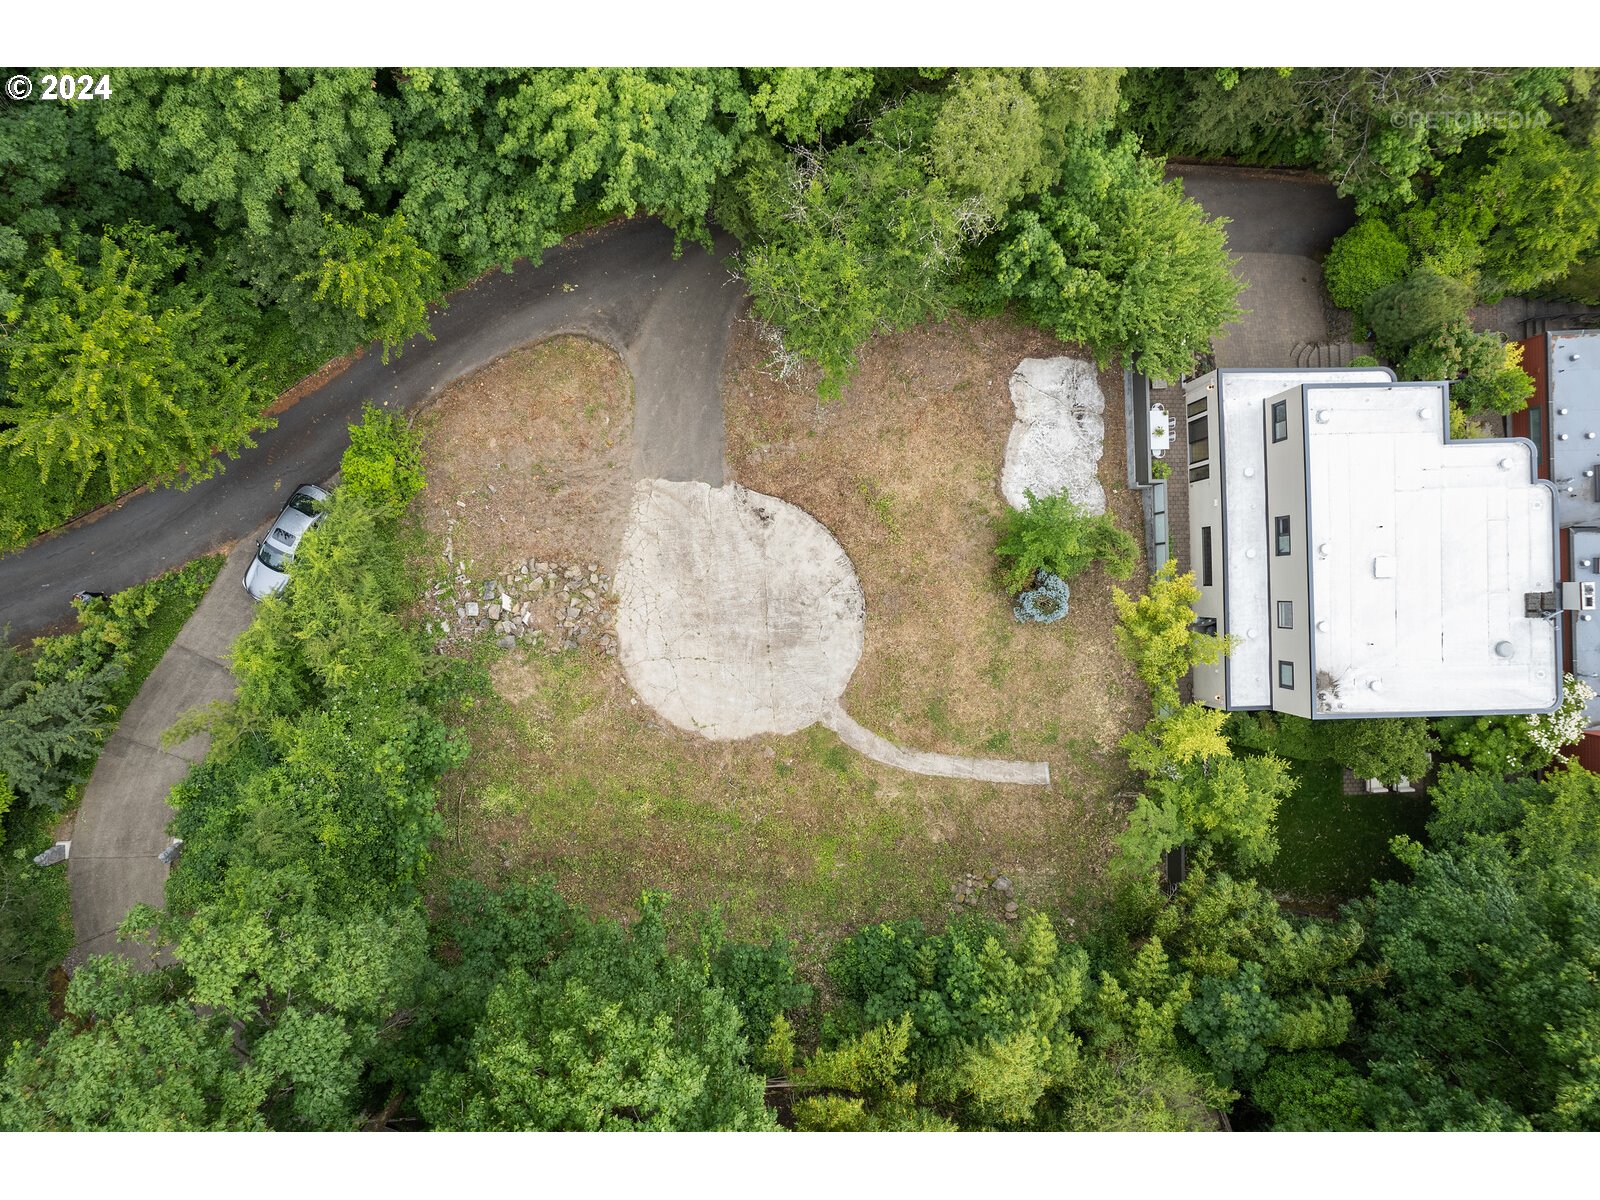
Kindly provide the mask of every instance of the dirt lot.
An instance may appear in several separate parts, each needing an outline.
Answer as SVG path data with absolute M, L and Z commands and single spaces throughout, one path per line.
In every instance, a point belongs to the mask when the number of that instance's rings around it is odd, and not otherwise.
M 569 562 L 605 561 L 609 572 L 625 518 L 631 485 L 632 380 L 611 349 L 579 337 L 563 337 L 511 353 L 445 391 L 422 414 L 428 487 L 421 498 L 429 531 L 450 539 L 454 559 L 464 558 L 489 575 L 529 559 Z
M 614 660 L 588 649 L 553 655 L 517 649 L 495 665 L 496 697 L 462 716 L 475 753 L 443 786 L 447 831 L 439 846 L 439 877 L 465 872 L 491 880 L 551 874 L 567 897 L 614 916 L 630 915 L 643 888 L 665 889 L 687 907 L 722 907 L 732 932 L 754 936 L 787 930 L 810 969 L 838 935 L 876 920 L 915 916 L 937 923 L 951 910 L 952 885 L 966 873 L 1004 872 L 1022 904 L 1082 915 L 1099 899 L 1100 873 L 1125 804 L 1118 736 L 1143 718 L 1143 693 L 1112 647 L 1108 581 L 1092 575 L 1074 583 L 1074 612 L 1055 627 L 1018 626 L 992 577 L 993 519 L 1002 511 L 997 482 L 1011 416 L 1006 380 L 1021 357 L 1065 352 L 1052 338 L 1000 321 L 953 323 L 877 341 L 863 351 L 861 375 L 842 400 L 822 407 L 804 381 L 778 382 L 763 372 L 763 346 L 746 323 L 735 328 L 724 379 L 730 478 L 801 505 L 832 529 L 854 561 L 867 595 L 866 650 L 844 703 L 860 722 L 908 747 L 1050 761 L 1055 784 L 1048 790 L 916 777 L 861 759 L 825 730 L 717 744 L 667 727 L 633 696 Z M 620 366 L 574 349 L 555 359 L 546 350 L 513 357 L 463 387 L 464 398 L 434 427 L 456 457 L 430 455 L 431 518 L 476 556 L 578 553 L 600 558 L 621 514 L 609 484 L 626 473 Z M 1108 377 L 1108 435 L 1102 474 L 1114 511 L 1137 532 L 1137 507 L 1121 484 L 1120 376 Z M 613 418 L 609 426 L 581 416 L 595 402 Z
M 1007 379 L 1021 358 L 1081 353 L 1038 331 L 1005 320 L 961 321 L 877 339 L 862 353 L 860 373 L 841 401 L 820 407 L 803 382 L 779 383 L 762 371 L 763 349 L 746 326 L 731 346 L 725 398 L 730 474 L 740 483 L 799 504 L 834 532 L 856 566 L 868 603 L 864 654 L 843 702 L 858 721 L 904 745 L 943 752 L 1047 758 L 1066 795 L 1081 786 L 1083 772 L 1141 718 L 1142 687 L 1113 645 L 1112 583 L 1098 569 L 1072 582 L 1071 613 L 1050 626 L 1017 624 L 994 575 L 996 524 L 1006 510 L 997 483 L 1013 418 Z M 1100 473 L 1111 513 L 1142 542 L 1139 500 L 1125 485 L 1121 374 L 1103 371 L 1100 384 L 1107 398 L 1106 439 Z M 1143 587 L 1142 572 L 1121 585 L 1132 593 Z

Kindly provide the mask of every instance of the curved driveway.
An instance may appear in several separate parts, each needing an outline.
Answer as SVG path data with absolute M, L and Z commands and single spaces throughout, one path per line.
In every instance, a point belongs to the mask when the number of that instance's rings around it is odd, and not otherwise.
M 333 475 L 364 400 L 407 408 L 523 344 L 566 332 L 591 336 L 616 348 L 634 377 L 636 476 L 723 483 L 720 373 L 729 327 L 744 290 L 723 264 L 735 247 L 732 238 L 719 234 L 713 255 L 691 244 L 674 260 L 672 233 L 656 221 L 640 219 L 611 225 L 549 251 L 540 265 L 492 275 L 452 295 L 431 322 L 435 340 L 415 339 L 387 365 L 373 352 L 278 416 L 278 424 L 214 478 L 183 492 L 163 487 L 130 497 L 120 505 L 0 559 L 0 626 L 10 624 L 12 638 L 28 637 L 70 617 L 70 595 L 82 588 L 112 593 L 255 532 L 280 506 L 283 488 Z

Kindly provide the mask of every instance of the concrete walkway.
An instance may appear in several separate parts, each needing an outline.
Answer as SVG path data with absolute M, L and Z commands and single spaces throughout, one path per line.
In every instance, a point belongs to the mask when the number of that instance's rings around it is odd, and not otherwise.
M 1050 782 L 1049 765 L 1045 762 L 971 758 L 905 749 L 866 729 L 835 703 L 822 717 L 821 723 L 836 733 L 844 744 L 871 759 L 885 765 L 922 775 L 1020 785 L 1048 786 Z
M 232 698 L 236 687 L 226 662 L 231 643 L 248 625 L 255 609 L 241 582 L 255 546 L 251 537 L 235 548 L 209 591 L 130 704 L 101 752 L 76 815 L 68 871 L 75 945 L 64 964 L 71 972 L 91 954 L 122 952 L 145 966 L 152 960 L 143 945 L 118 945 L 114 932 L 136 903 L 163 906 L 168 869 L 157 857 L 171 842 L 166 830 L 174 813 L 167 802 L 171 790 L 207 753 L 210 737 L 198 734 L 167 750 L 161 747 L 161 735 L 187 712 Z

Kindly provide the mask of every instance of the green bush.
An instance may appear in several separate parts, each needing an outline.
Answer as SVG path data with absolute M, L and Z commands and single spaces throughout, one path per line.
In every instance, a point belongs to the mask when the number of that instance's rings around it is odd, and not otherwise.
M 1064 493 L 1040 498 L 1027 491 L 1028 508 L 1008 512 L 1004 534 L 994 551 L 1002 563 L 1005 587 L 1013 594 L 1023 591 L 1040 570 L 1070 581 L 1099 561 L 1113 578 L 1127 579 L 1137 559 L 1138 548 L 1132 537 L 1118 527 L 1109 512 L 1098 516 L 1088 516 Z
M 1579 264 L 1561 278 L 1544 285 L 1539 291 L 1540 295 L 1559 300 L 1568 300 L 1591 305 L 1600 305 L 1600 256 Z
M 1263 1071 L 1251 1087 L 1251 1100 L 1271 1118 L 1274 1131 L 1335 1132 L 1359 1130 L 1370 1127 L 1362 1100 L 1360 1075 L 1350 1063 L 1323 1049 L 1276 1056 Z
M 1231 713 L 1225 730 L 1229 741 L 1236 747 L 1308 762 L 1328 761 L 1348 769 L 1361 778 L 1376 778 L 1391 787 L 1402 777 L 1418 780 L 1427 774 L 1430 763 L 1429 754 L 1440 746 L 1424 718 L 1377 718 L 1313 721 L 1290 714 Z
M 341 460 L 341 486 L 381 513 L 397 517 L 425 485 L 421 452 L 421 436 L 402 415 L 384 410 L 368 402 L 364 407 L 361 424 L 349 426 L 350 443 Z
M 1376 292 L 1404 278 L 1410 265 L 1410 253 L 1406 245 L 1382 219 L 1368 218 L 1359 222 L 1334 242 L 1323 263 L 1326 286 L 1332 300 L 1340 308 L 1360 313 L 1368 299 Z
M 1464 283 L 1427 270 L 1419 270 L 1404 279 L 1385 286 L 1370 295 L 1362 308 L 1364 318 L 1373 331 L 1379 350 L 1393 358 L 1402 357 L 1414 344 L 1440 335 L 1465 318 L 1473 299 L 1471 289 Z
M 1352 359 L 1349 365 L 1354 368 L 1363 367 L 1375 367 L 1380 365 L 1379 360 L 1374 356 L 1362 354 L 1357 356 Z
M 1451 397 L 1464 413 L 1494 412 L 1504 415 L 1523 410 L 1536 385 L 1521 365 L 1521 346 L 1507 342 L 1499 332 L 1475 333 L 1466 319 L 1462 317 L 1432 336 L 1414 344 L 1399 362 L 1398 373 L 1401 379 L 1452 381 Z
M 1236 301 L 1243 285 L 1232 273 L 1223 225 L 1185 195 L 1177 181 L 1163 181 L 1161 161 L 1140 155 L 1136 141 L 1079 137 L 1072 142 L 1062 165 L 1060 187 L 1011 212 L 996 234 L 972 256 L 969 298 L 984 312 L 1014 301 L 1028 318 L 1065 340 L 1086 344 L 1104 367 L 1115 354 L 1153 378 L 1175 378 L 1193 371 L 1196 357 L 1208 351 L 1211 339 L 1242 313 Z

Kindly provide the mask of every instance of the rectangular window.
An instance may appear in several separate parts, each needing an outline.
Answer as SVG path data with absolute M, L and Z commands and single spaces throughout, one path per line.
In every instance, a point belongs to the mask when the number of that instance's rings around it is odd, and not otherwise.
M 1530 406 L 1527 410 L 1529 430 L 1529 438 L 1534 444 L 1536 448 L 1536 461 L 1542 464 L 1544 455 L 1543 432 L 1543 409 L 1538 406 Z
M 1189 468 L 1189 480 L 1191 483 L 1203 481 L 1209 479 L 1209 463 Z
M 1205 587 L 1212 586 L 1213 576 L 1212 527 L 1203 526 L 1201 530 L 1201 584 Z
M 1287 410 L 1287 401 L 1281 401 L 1274 402 L 1271 407 L 1272 439 L 1274 443 L 1286 440 L 1288 433 Z
M 1287 660 L 1278 660 L 1278 685 L 1280 689 L 1293 690 L 1294 686 L 1294 663 Z
M 1286 516 L 1279 516 L 1274 518 L 1275 550 L 1275 556 L 1285 556 L 1291 554 L 1290 518 Z
M 1205 414 L 1207 411 L 1209 402 L 1207 398 L 1203 397 L 1199 399 L 1189 401 L 1187 405 L 1187 416 L 1192 417 Z
M 1188 432 L 1189 452 L 1188 459 L 1191 464 L 1209 460 L 1208 417 L 1202 416 L 1189 421 Z
M 1281 629 L 1293 629 L 1293 606 L 1292 601 L 1278 601 L 1276 605 L 1277 613 L 1277 627 Z

